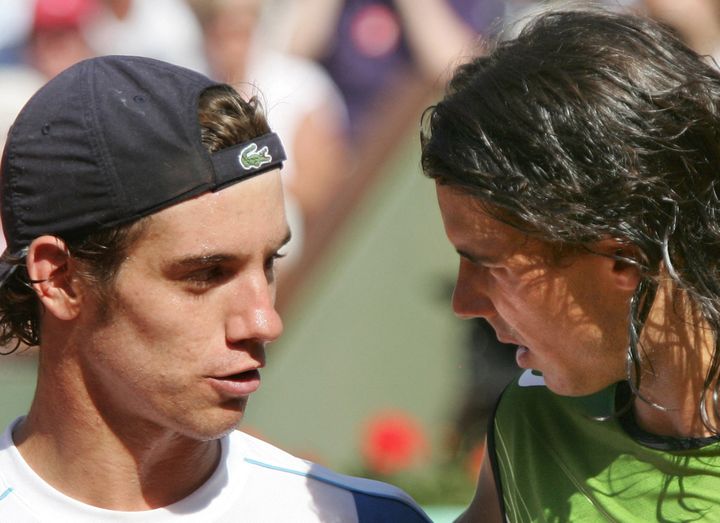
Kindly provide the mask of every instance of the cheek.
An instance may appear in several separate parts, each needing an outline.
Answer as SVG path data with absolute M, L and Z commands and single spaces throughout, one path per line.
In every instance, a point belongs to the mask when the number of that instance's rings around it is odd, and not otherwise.
M 534 282 L 528 282 L 512 275 L 489 278 L 488 293 L 492 298 L 495 307 L 502 316 L 521 318 L 527 321 L 537 317 L 547 315 L 554 306 L 548 298 L 547 290 L 542 284 Z
M 559 338 L 576 334 L 581 325 L 587 323 L 564 287 L 544 277 L 532 277 L 529 273 L 527 278 L 498 278 L 493 287 L 494 305 L 501 318 L 528 343 L 556 343 Z
M 166 353 L 166 347 L 173 351 L 173 357 L 182 359 L 183 353 L 196 351 L 199 341 L 209 342 L 212 308 L 203 300 L 190 296 L 179 296 L 175 293 L 163 292 L 159 290 L 146 289 L 138 292 L 125 293 L 115 309 L 111 314 L 113 324 L 118 335 L 128 340 L 133 340 L 142 350 Z

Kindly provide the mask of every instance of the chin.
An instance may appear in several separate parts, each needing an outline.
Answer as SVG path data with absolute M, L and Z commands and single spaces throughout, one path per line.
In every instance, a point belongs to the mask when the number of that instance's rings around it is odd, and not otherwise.
M 187 436 L 198 441 L 210 441 L 220 439 L 238 429 L 240 424 L 240 420 L 238 420 L 234 423 L 230 424 L 216 424 L 193 428 L 192 430 L 186 431 L 186 436 Z
M 213 411 L 212 413 L 201 416 L 193 420 L 187 425 L 183 431 L 186 436 L 201 441 L 207 441 L 219 439 L 238 429 L 244 416 L 244 406 L 240 409 L 232 409 L 220 408 Z

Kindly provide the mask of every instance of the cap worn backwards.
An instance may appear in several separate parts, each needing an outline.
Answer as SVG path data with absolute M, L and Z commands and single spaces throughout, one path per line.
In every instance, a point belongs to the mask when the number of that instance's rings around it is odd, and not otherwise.
M 123 56 L 105 56 L 80 62 L 52 79 L 31 98 L 19 115 L 9 132 L 2 160 L 0 191 L 3 228 L 8 246 L 5 254 L 21 257 L 34 238 L 45 234 L 66 235 L 87 233 L 102 228 L 129 222 L 204 192 L 216 190 L 243 179 L 281 166 L 286 154 L 276 134 L 270 133 L 241 144 L 210 154 L 202 143 L 198 112 L 199 96 L 206 89 L 219 84 L 196 72 L 153 59 Z M 0 285 L 9 276 L 14 266 L 3 261 L 0 265 Z

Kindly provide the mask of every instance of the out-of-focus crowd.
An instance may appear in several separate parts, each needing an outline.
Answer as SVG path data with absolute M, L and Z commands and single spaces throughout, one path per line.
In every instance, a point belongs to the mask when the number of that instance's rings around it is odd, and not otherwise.
M 0 144 L 20 107 L 45 81 L 79 60 L 100 54 L 132 54 L 148 56 L 183 65 L 230 84 L 248 96 L 258 95 L 266 108 L 271 126 L 280 134 L 290 155 L 284 170 L 290 219 L 295 239 L 290 251 L 289 268 L 300 258 L 307 240 L 313 249 L 319 236 L 331 234 L 331 222 L 350 207 L 363 185 L 355 179 L 378 164 L 371 158 L 389 152 L 398 141 L 398 119 L 417 119 L 428 94 L 440 91 L 454 66 L 473 54 L 481 53 L 486 38 L 500 31 L 511 33 L 535 11 L 559 2 L 530 0 L 1 0 L 0 19 Z M 604 4 L 621 9 L 639 9 L 670 24 L 697 51 L 720 58 L 720 3 L 714 0 L 606 0 Z

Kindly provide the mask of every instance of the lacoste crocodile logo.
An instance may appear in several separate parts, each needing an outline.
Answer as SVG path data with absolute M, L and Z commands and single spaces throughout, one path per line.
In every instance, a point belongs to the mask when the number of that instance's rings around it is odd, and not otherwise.
M 247 170 L 250 169 L 257 169 L 264 165 L 272 162 L 272 157 L 268 152 L 268 147 L 264 146 L 259 151 L 255 143 L 251 143 L 240 151 L 238 158 L 240 163 L 243 168 Z

